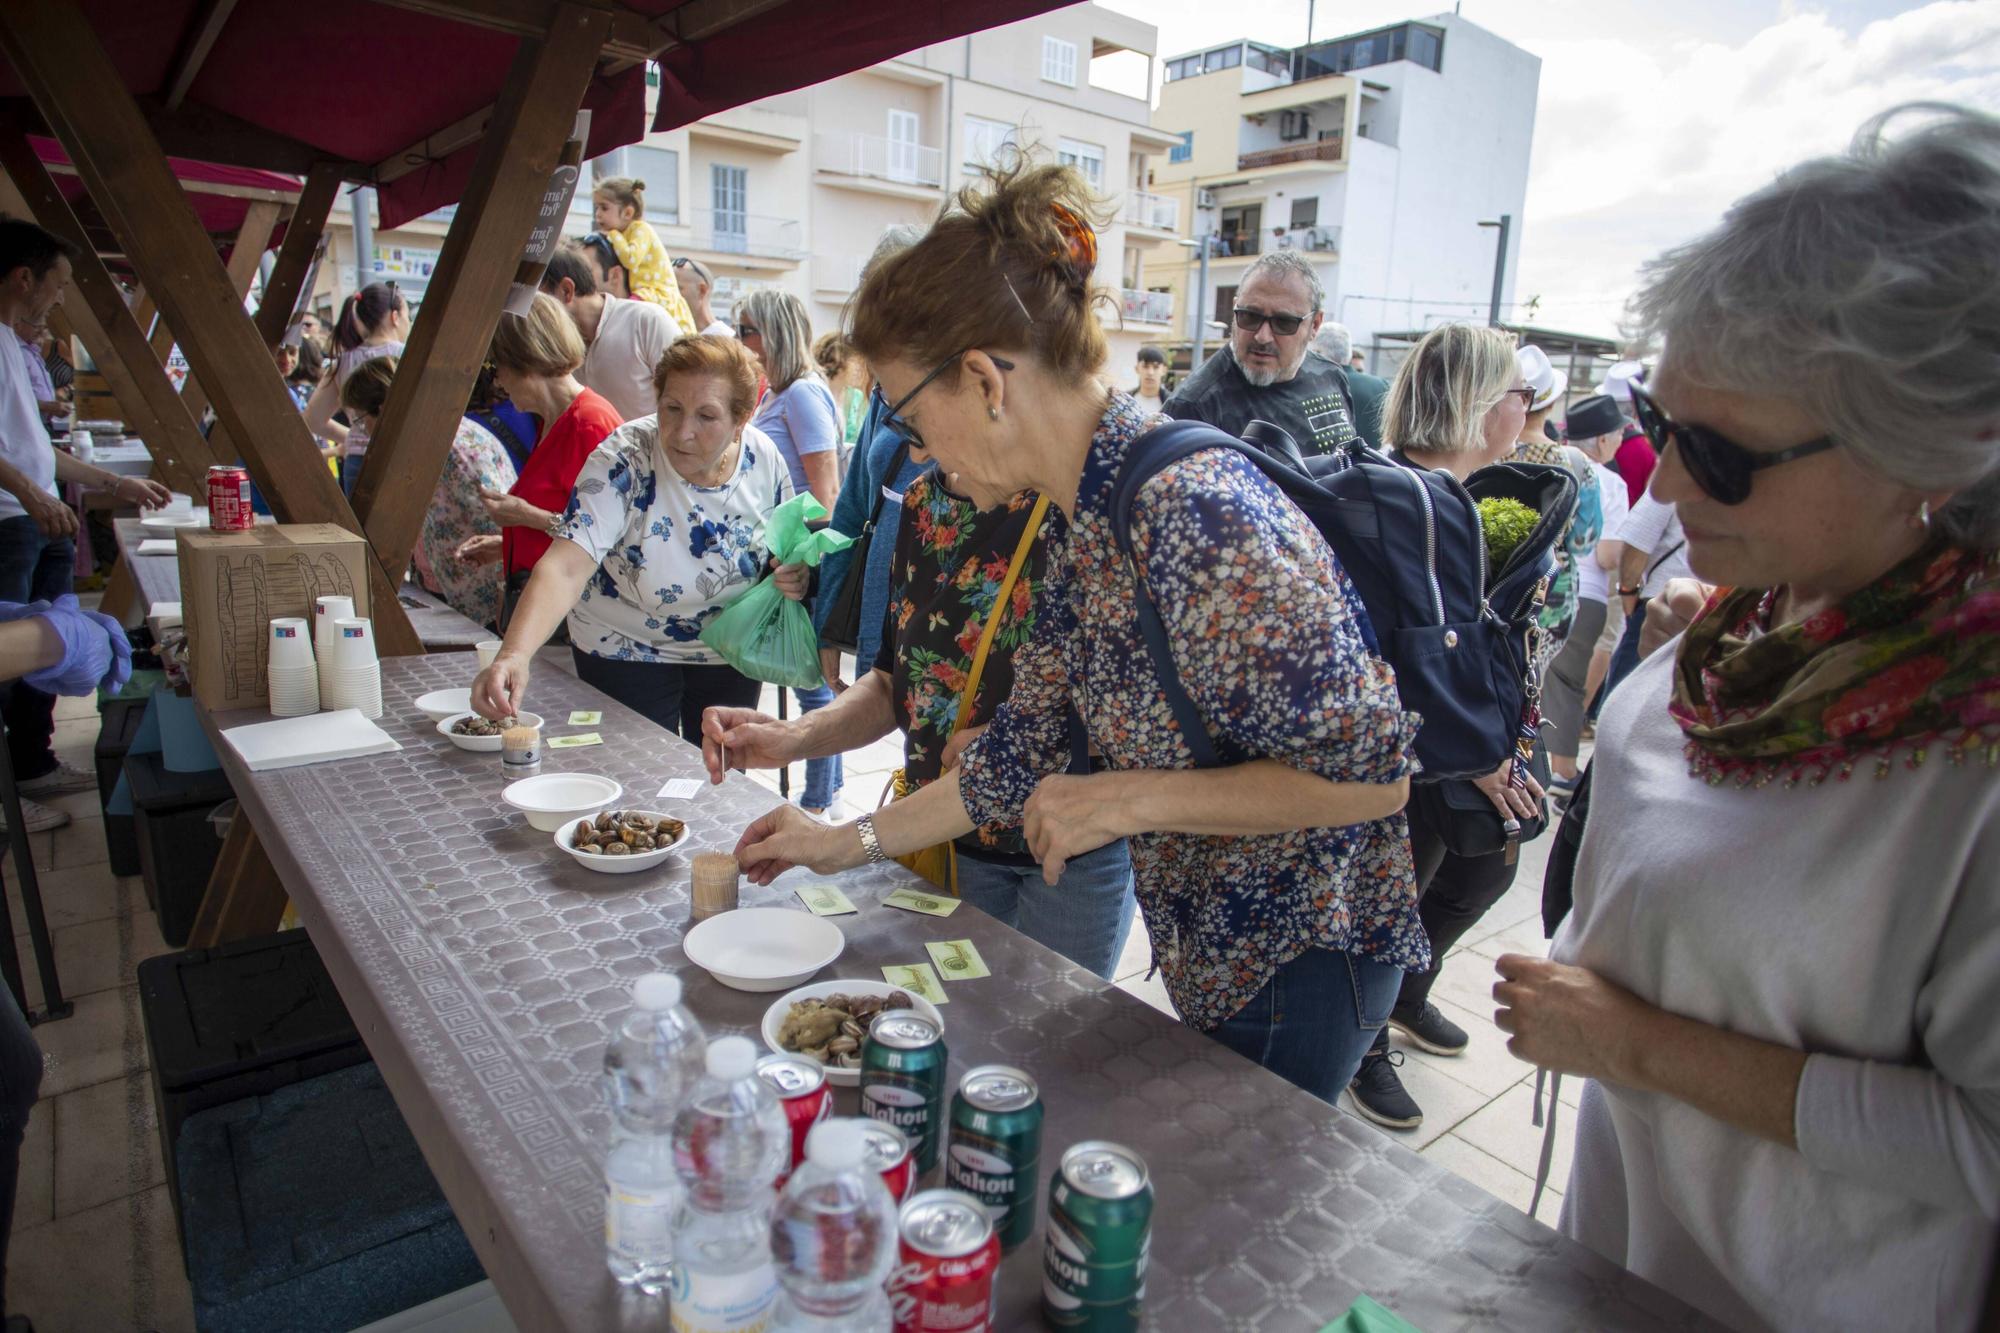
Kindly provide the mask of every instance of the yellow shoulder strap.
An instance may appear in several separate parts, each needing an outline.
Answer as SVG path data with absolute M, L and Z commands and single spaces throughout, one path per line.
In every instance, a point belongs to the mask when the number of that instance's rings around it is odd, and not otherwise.
M 969 720 L 992 642 L 996 636 L 999 623 L 1041 527 L 1048 505 L 1048 496 L 1038 497 L 1002 582 L 972 661 L 965 686 L 961 695 L 954 731 L 963 729 Z

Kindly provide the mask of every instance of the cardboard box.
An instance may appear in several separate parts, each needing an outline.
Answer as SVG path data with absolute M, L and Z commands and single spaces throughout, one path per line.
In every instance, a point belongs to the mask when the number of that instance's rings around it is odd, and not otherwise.
M 374 558 L 364 538 L 332 524 L 261 525 L 240 533 L 185 528 L 177 534 L 184 626 L 187 633 L 191 683 L 196 698 L 212 710 L 268 707 L 267 676 L 270 619 L 297 616 L 312 620 L 314 598 L 324 595 L 352 596 L 358 617 L 370 616 L 367 562 Z

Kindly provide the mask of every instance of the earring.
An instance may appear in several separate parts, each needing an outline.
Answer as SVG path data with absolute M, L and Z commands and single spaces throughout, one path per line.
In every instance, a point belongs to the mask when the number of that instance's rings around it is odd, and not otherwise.
M 989 407 L 988 412 L 989 420 L 997 423 L 1000 418 L 1000 411 L 995 407 Z
M 1931 513 L 1928 499 L 1921 501 L 1918 509 L 1912 517 L 1911 526 L 1928 531 L 1931 525 Z

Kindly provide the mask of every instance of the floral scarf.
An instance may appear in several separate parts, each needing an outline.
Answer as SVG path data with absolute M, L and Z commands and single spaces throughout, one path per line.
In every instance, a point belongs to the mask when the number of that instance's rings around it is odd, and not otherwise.
M 1775 591 L 1720 589 L 1686 633 L 1677 656 L 1670 711 L 1685 735 L 1690 773 L 1712 783 L 1763 784 L 1778 776 L 1788 786 L 1849 778 L 1858 759 L 1875 756 L 1877 779 L 1889 775 L 1899 749 L 1911 769 L 1924 762 L 1930 743 L 1947 740 L 1946 756 L 1954 765 L 1983 743 L 1990 766 L 2000 755 L 2000 663 L 2000 556 L 1932 543 L 1879 580 L 1803 621 L 1771 629 Z

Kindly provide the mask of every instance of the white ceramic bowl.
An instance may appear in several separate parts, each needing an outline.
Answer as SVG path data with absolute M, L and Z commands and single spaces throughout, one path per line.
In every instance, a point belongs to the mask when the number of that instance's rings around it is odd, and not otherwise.
M 779 1033 L 793 1003 L 838 993 L 850 995 L 886 995 L 899 988 L 885 982 L 849 979 L 820 982 L 800 987 L 787 993 L 767 1009 L 761 1027 L 763 1040 L 772 1052 L 812 1059 L 797 1052 L 786 1051 L 780 1043 Z M 849 1087 L 858 1086 L 860 1070 L 825 1066 L 827 1080 L 831 1085 Z M 907 991 L 913 1002 L 912 1010 L 937 1024 L 941 1034 L 944 1029 L 944 1021 L 938 1009 L 919 995 Z
M 462 750 L 481 753 L 493 753 L 501 751 L 503 738 L 498 734 L 487 736 L 470 736 L 455 734 L 450 728 L 464 718 L 477 717 L 476 713 L 467 711 L 453 714 L 438 721 L 435 728 L 438 733 Z M 524 712 L 516 715 L 520 724 L 540 727 L 544 723 L 540 715 Z
M 415 706 L 434 722 L 456 715 L 472 711 L 470 687 L 434 691 L 421 696 L 415 702 Z
M 540 831 L 553 833 L 570 821 L 586 816 L 592 817 L 616 804 L 623 792 L 622 784 L 606 777 L 586 774 L 552 773 L 523 778 L 503 788 L 501 795 L 507 803 L 524 812 L 531 826 Z
M 784 990 L 797 986 L 840 957 L 845 943 L 844 932 L 829 920 L 798 910 L 765 907 L 740 909 L 712 917 L 695 925 L 684 937 L 684 949 L 689 960 L 710 973 L 720 984 L 753 993 Z
M 580 817 L 564 824 L 554 835 L 556 844 L 580 864 L 593 871 L 609 874 L 629 874 L 652 868 L 666 861 L 689 838 L 689 830 L 684 827 L 680 837 L 666 847 L 620 856 L 611 856 L 580 851 L 572 845 L 573 832 L 584 820 Z M 632 811 L 658 818 L 668 817 L 652 811 Z

